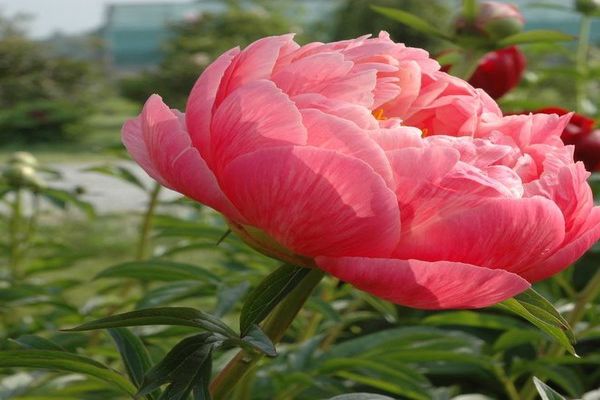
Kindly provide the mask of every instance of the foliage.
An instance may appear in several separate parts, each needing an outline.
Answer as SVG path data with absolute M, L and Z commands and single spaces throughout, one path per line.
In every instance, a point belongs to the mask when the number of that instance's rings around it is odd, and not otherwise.
M 20 142 L 25 143 L 72 140 L 81 134 L 81 129 L 77 126 L 88 113 L 92 104 L 93 79 L 94 75 L 90 64 L 82 61 L 53 56 L 40 44 L 26 38 L 16 22 L 0 18 L 0 103 L 0 144 Z

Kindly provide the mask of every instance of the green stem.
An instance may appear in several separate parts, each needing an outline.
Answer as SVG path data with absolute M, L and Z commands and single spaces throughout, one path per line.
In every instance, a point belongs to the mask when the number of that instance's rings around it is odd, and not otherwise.
M 18 187 L 15 191 L 15 196 L 12 205 L 12 209 L 9 227 L 9 265 L 12 271 L 13 279 L 17 277 L 19 272 L 21 240 L 20 233 L 20 228 L 22 217 L 22 190 Z
M 264 323 L 262 329 L 274 344 L 279 342 L 283 337 L 286 331 L 291 324 L 314 289 L 324 276 L 323 272 L 317 269 L 312 269 L 304 278 L 284 299 L 273 311 Z M 260 354 L 253 354 L 243 350 L 238 353 L 216 377 L 209 386 L 214 400 L 220 400 L 229 399 L 228 395 L 238 382 L 240 382 L 244 376 L 262 357 Z
M 518 391 L 515 386 L 513 381 L 508 377 L 503 367 L 500 363 L 497 363 L 494 368 L 496 375 L 502 383 L 507 395 L 510 400 L 520 400 L 521 398 Z
M 478 2 L 475 0 L 463 0 L 463 14 L 465 18 L 469 21 L 473 21 L 476 17 L 478 6 Z
M 571 311 L 567 317 L 567 322 L 573 327 L 582 320 L 585 315 L 587 306 L 593 302 L 600 293 L 600 271 L 597 271 L 593 277 L 582 291 L 577 295 L 573 309 Z M 521 392 L 521 398 L 524 400 L 533 400 L 536 395 L 536 390 L 532 381 L 530 380 L 525 386 Z M 551 357 L 557 357 L 562 355 L 565 351 L 564 347 L 555 343 L 553 343 L 546 353 L 546 356 Z
M 39 193 L 35 192 L 34 191 L 32 201 L 32 208 L 30 217 L 28 222 L 28 226 L 25 239 L 25 242 L 28 246 L 33 236 L 34 236 L 37 229 L 37 224 L 39 215 L 40 205 L 40 197 Z
M 587 62 L 589 50 L 592 19 L 590 15 L 582 15 L 581 18 L 578 43 L 576 54 L 576 69 L 578 73 L 576 84 L 576 111 L 581 113 L 585 111 L 585 105 L 587 101 L 586 85 L 588 72 Z
M 140 228 L 139 240 L 136 255 L 136 260 L 143 260 L 147 258 L 150 241 L 150 237 L 152 229 L 152 221 L 158 202 L 159 196 L 161 189 L 161 185 L 156 182 L 150 194 L 147 208 L 146 208 Z

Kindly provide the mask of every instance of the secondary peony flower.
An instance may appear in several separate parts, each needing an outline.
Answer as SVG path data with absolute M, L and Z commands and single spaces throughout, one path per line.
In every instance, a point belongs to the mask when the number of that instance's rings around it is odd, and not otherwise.
M 190 94 L 185 115 L 166 106 L 156 94 L 148 100 L 140 116 L 124 124 L 123 141 L 133 158 L 157 181 L 221 212 L 235 232 L 254 248 L 282 260 L 325 271 L 379 297 L 408 306 L 428 309 L 485 307 L 525 291 L 530 283 L 553 275 L 580 257 L 600 236 L 600 210 L 593 205 L 585 168 L 572 159 L 572 147 L 564 146 L 559 136 L 571 116 L 527 115 L 503 117 L 496 103 L 486 93 L 442 72 L 425 51 L 396 44 L 384 32 L 377 38 L 364 38 L 326 44 L 296 45 L 291 35 L 263 38 L 243 50 L 233 49 L 222 55 L 203 72 Z
M 511 46 L 506 48 L 490 52 L 484 55 L 479 62 L 477 68 L 467 82 L 475 87 L 482 89 L 494 99 L 500 98 L 518 85 L 522 79 L 523 73 L 526 67 L 526 59 L 523 53 L 515 46 Z M 450 70 L 451 65 L 445 65 L 441 68 L 445 73 Z
M 469 79 L 469 83 L 475 87 L 485 90 L 492 98 L 497 99 L 501 97 L 519 84 L 526 66 L 526 59 L 522 52 L 515 46 L 506 48 L 487 53 L 481 60 L 477 68 L 473 74 Z

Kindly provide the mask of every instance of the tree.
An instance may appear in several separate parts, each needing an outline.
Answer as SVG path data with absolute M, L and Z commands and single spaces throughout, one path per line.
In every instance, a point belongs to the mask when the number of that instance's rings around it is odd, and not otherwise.
M 0 143 L 52 141 L 75 137 L 72 128 L 83 119 L 92 103 L 89 88 L 92 82 L 92 70 L 89 64 L 83 61 L 53 56 L 40 44 L 28 39 L 22 26 L 23 18 L 9 19 L 0 16 Z

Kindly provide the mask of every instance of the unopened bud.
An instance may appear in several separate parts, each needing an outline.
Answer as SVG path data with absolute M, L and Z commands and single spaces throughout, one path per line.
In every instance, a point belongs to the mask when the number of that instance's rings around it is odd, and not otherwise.
M 38 167 L 38 161 L 31 153 L 23 151 L 17 151 L 12 154 L 8 161 L 9 164 L 18 164 L 25 165 L 33 167 Z
M 479 4 L 477 13 L 473 21 L 469 21 L 463 16 L 458 17 L 455 23 L 455 28 L 458 33 L 462 33 L 480 35 L 482 34 L 491 39 L 498 40 L 522 31 L 524 27 L 524 20 L 523 16 L 516 5 L 497 2 L 495 1 L 484 1 Z

